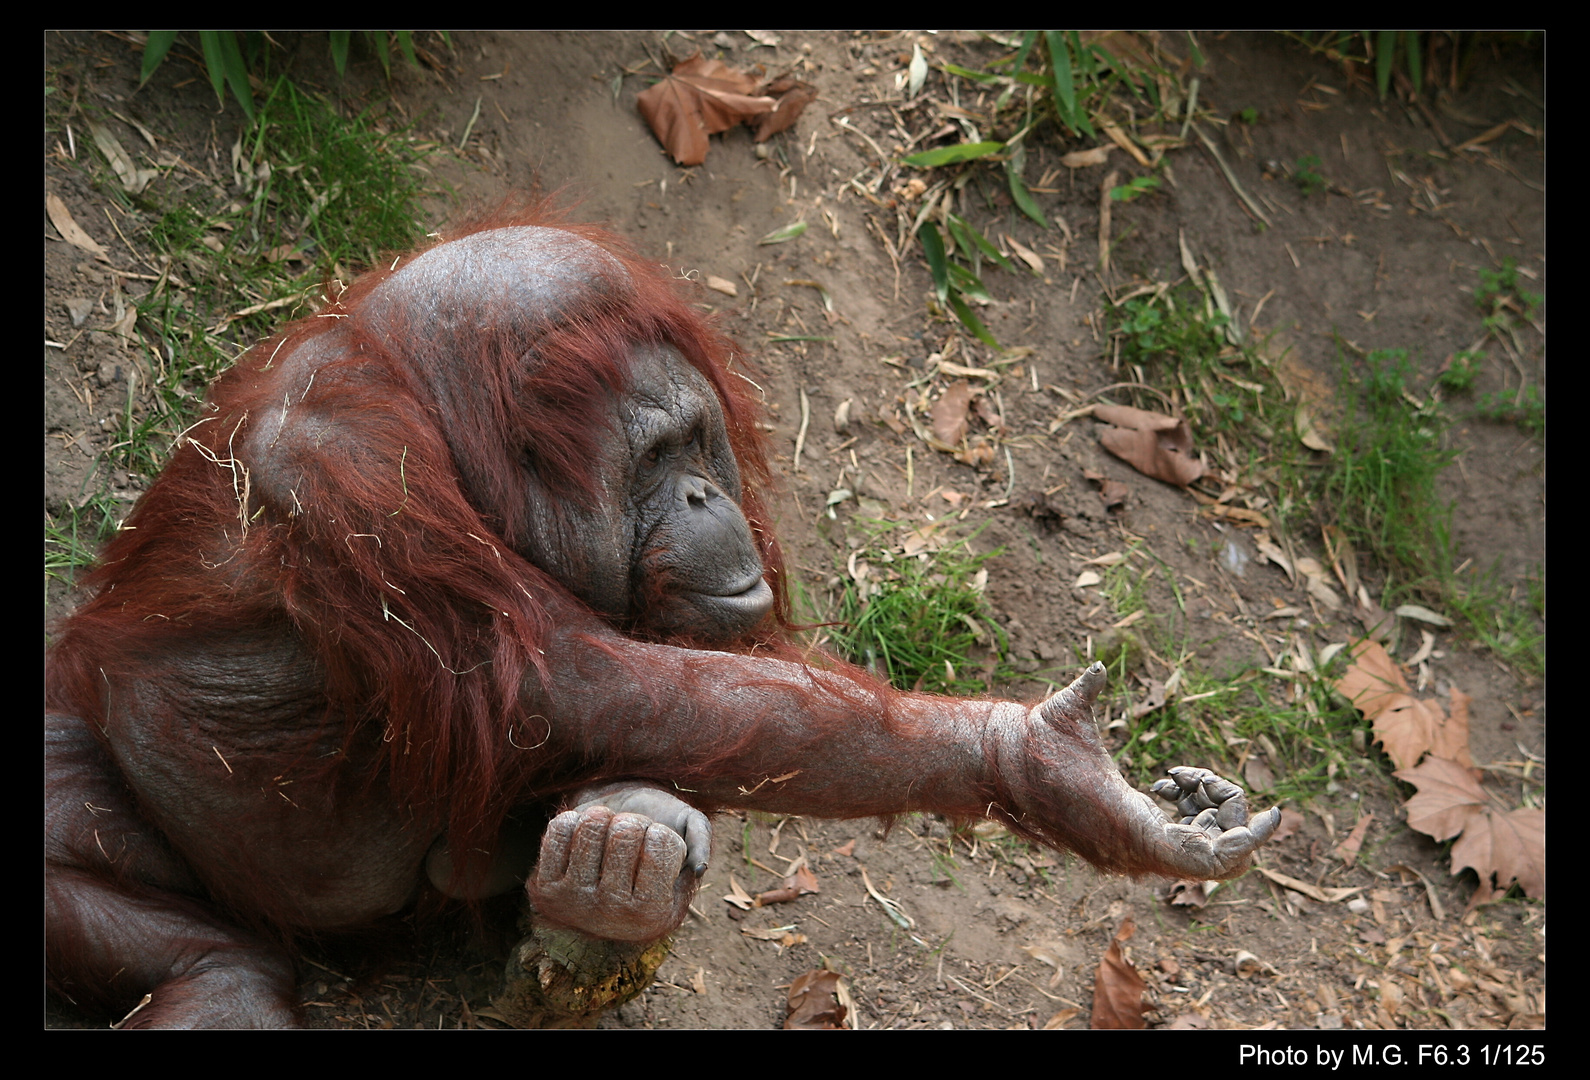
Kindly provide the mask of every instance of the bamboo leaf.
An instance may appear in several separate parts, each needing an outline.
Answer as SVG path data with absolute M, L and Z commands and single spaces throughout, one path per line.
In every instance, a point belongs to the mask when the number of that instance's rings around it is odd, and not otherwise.
M 1001 348 L 998 342 L 958 294 L 951 294 L 948 298 L 949 305 L 961 321 L 974 335 L 987 344 L 996 349 Z
M 347 30 L 334 30 L 329 33 L 331 51 L 335 69 L 340 77 L 345 76 L 348 56 L 350 51 L 351 31 Z
M 948 262 L 942 238 L 933 222 L 925 222 L 917 232 L 933 278 L 938 299 L 942 302 L 946 300 L 949 290 Z
M 146 83 L 168 52 L 177 37 L 177 30 L 150 31 L 145 45 L 142 64 L 140 85 Z
M 958 224 L 965 232 L 975 246 L 1004 269 L 1013 273 L 1015 269 L 1008 259 L 989 241 L 965 220 L 956 215 L 951 214 L 948 219 L 952 227 Z
M 1004 143 L 996 141 L 984 141 L 937 148 L 901 159 L 902 164 L 923 168 L 928 168 L 985 157 L 1003 150 Z
M 1388 91 L 1389 87 L 1395 51 L 1396 31 L 1388 30 L 1377 32 L 1375 45 L 1376 53 L 1376 81 L 1380 98 L 1384 99 Z
M 1041 210 L 1025 184 L 1022 174 L 1025 160 L 1024 146 L 1018 146 L 1017 151 L 1006 161 L 1006 173 L 1013 201 L 1028 216 L 1047 230 L 1049 225 Z

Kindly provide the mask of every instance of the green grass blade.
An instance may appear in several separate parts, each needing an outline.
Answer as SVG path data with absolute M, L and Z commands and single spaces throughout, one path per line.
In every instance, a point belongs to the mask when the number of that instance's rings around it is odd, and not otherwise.
M 226 82 L 225 63 L 219 40 L 225 31 L 200 31 L 199 36 L 208 74 L 218 100 L 223 106 Z
M 1420 44 L 1417 31 L 1409 30 L 1403 32 L 1409 75 L 1415 94 L 1421 91 L 1422 85 L 1422 58 L 1420 54 Z
M 949 288 L 948 262 L 943 241 L 936 226 L 931 222 L 925 222 L 917 232 L 933 278 L 938 299 L 942 302 L 946 300 Z
M 340 77 L 345 76 L 351 40 L 351 30 L 335 30 L 330 32 L 330 47 L 335 69 Z
M 1395 51 L 1396 31 L 1379 31 L 1376 36 L 1376 81 L 1380 98 L 1385 99 L 1389 88 Z
M 948 298 L 948 304 L 963 324 L 977 337 L 991 347 L 997 349 L 1002 348 L 994 337 L 958 293 L 952 293 Z
M 1004 143 L 996 141 L 984 141 L 937 148 L 901 159 L 903 164 L 921 168 L 930 168 L 984 157 L 1000 152 L 1004 147 Z
M 1076 108 L 1074 83 L 1069 50 L 1060 31 L 1045 31 L 1045 37 L 1051 60 L 1050 85 L 1061 119 L 1074 134 L 1078 130 L 1075 121 Z
M 987 85 L 999 82 L 1001 76 L 991 73 L 978 71 L 962 67 L 952 63 L 945 62 L 941 66 L 945 72 L 951 74 Z
M 232 32 L 222 32 L 219 36 L 220 50 L 224 59 L 226 80 L 245 115 L 251 123 L 255 120 L 255 112 L 253 104 L 252 89 L 248 74 L 248 69 L 242 55 L 237 35 Z
M 141 71 L 140 86 L 147 82 L 164 58 L 175 41 L 178 31 L 164 31 L 151 31 L 148 35 L 144 51 Z
M 1025 148 L 1020 145 L 1006 162 L 1006 174 L 1013 202 L 1029 217 L 1045 229 L 1049 229 L 1049 224 L 1027 187 L 1022 176 L 1025 158 Z
M 1015 269 L 1008 259 L 989 241 L 965 220 L 957 215 L 951 214 L 949 220 L 952 229 L 958 226 L 981 252 L 1007 271 L 1014 273 Z
M 395 31 L 398 45 L 410 66 L 416 69 L 420 67 L 412 40 L 413 32 L 405 30 Z

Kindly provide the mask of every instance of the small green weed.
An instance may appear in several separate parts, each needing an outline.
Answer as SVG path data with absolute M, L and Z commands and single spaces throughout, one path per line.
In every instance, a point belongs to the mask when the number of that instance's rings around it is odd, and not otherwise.
M 1292 178 L 1306 197 L 1327 189 L 1328 183 L 1318 170 L 1322 164 L 1321 158 L 1313 154 L 1306 154 L 1297 159 L 1293 171 Z
M 1545 575 L 1543 570 L 1528 575 L 1523 582 L 1522 597 L 1519 585 L 1503 586 L 1494 568 L 1486 574 L 1475 573 L 1449 581 L 1446 596 L 1448 607 L 1465 624 L 1469 633 L 1507 662 L 1537 676 L 1545 675 Z
M 1479 283 L 1474 292 L 1474 299 L 1483 316 L 1484 326 L 1493 333 L 1504 332 L 1513 327 L 1516 318 L 1528 321 L 1534 319 L 1543 300 L 1543 296 L 1519 287 L 1519 274 L 1516 259 L 1508 255 L 1499 270 L 1478 269 Z
M 1484 353 L 1460 351 L 1453 355 L 1452 359 L 1436 380 L 1444 388 L 1461 393 L 1466 393 L 1471 390 L 1479 369 L 1485 358 Z
M 991 616 L 982 593 L 983 565 L 1000 552 L 973 553 L 968 538 L 956 538 L 934 552 L 909 556 L 882 544 L 864 550 L 859 563 L 867 564 L 862 583 L 847 577 L 840 595 L 835 620 L 843 625 L 829 627 L 829 634 L 838 651 L 853 661 L 874 670 L 900 688 L 964 696 L 987 691 L 987 681 L 974 666 L 973 649 L 982 650 L 989 658 L 982 666 L 993 666 L 992 677 L 1005 677 L 1008 638 Z
M 1180 292 L 1129 299 L 1109 313 L 1112 337 L 1116 340 L 1120 360 L 1142 374 L 1143 379 L 1166 389 L 1187 418 L 1197 441 L 1210 442 L 1217 433 L 1243 435 L 1254 449 L 1269 448 L 1277 431 L 1285 430 L 1281 394 L 1264 392 L 1273 385 L 1273 376 L 1250 348 L 1230 346 L 1225 333 L 1230 320 L 1211 306 L 1197 290 L 1188 287 Z M 1142 407 L 1163 409 L 1163 403 L 1145 399 Z
M 1145 194 L 1152 193 L 1160 187 L 1161 181 L 1157 176 L 1145 176 L 1134 178 L 1127 183 L 1111 189 L 1110 198 L 1115 201 L 1122 202 L 1130 202 Z
M 1257 123 L 1260 117 L 1259 111 L 1254 107 L 1250 106 L 1235 114 L 1235 118 L 1248 125 L 1253 125 Z
M 1521 431 L 1538 438 L 1544 435 L 1546 420 L 1546 407 L 1544 398 L 1538 386 L 1530 385 L 1519 391 L 1490 392 L 1481 396 L 1476 403 L 1476 415 L 1483 419 L 1493 422 L 1516 425 Z

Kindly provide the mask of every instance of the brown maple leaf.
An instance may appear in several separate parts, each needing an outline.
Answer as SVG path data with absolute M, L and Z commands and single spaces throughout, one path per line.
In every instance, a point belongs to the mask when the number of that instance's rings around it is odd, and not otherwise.
M 817 95 L 814 87 L 785 75 L 770 81 L 763 80 L 760 72 L 747 72 L 697 54 L 677 64 L 669 75 L 637 96 L 638 109 L 676 163 L 685 166 L 702 164 L 709 148 L 708 136 L 742 123 L 758 123 L 755 140 L 759 142 L 792 125 L 805 107 Z
M 1334 687 L 1372 722 L 1375 736 L 1397 767 L 1406 769 L 1416 763 L 1427 752 L 1468 766 L 1473 764 L 1468 747 L 1468 696 L 1454 689 L 1451 717 L 1447 716 L 1438 701 L 1414 699 L 1399 666 L 1379 643 L 1365 638 L 1352 644 L 1353 662 Z
M 1471 904 L 1485 901 L 1515 880 L 1528 895 L 1543 899 L 1545 888 L 1545 845 L 1544 810 L 1523 807 L 1504 814 L 1494 809 L 1470 770 L 1450 760 L 1428 756 L 1417 768 L 1399 770 L 1393 775 L 1417 787 L 1417 792 L 1406 804 L 1408 825 L 1440 841 L 1457 837 L 1451 851 L 1451 873 L 1456 874 L 1466 867 L 1475 871 L 1481 883 Z

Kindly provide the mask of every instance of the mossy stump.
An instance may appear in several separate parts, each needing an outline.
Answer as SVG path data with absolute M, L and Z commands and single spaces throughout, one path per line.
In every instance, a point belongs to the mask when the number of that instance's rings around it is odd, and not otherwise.
M 602 1014 L 633 999 L 645 989 L 668 954 L 668 939 L 646 945 L 602 940 L 572 930 L 532 919 L 531 932 L 514 947 L 507 964 L 504 990 L 494 1004 L 506 1020 L 518 1028 L 568 1028 L 593 1027 Z

